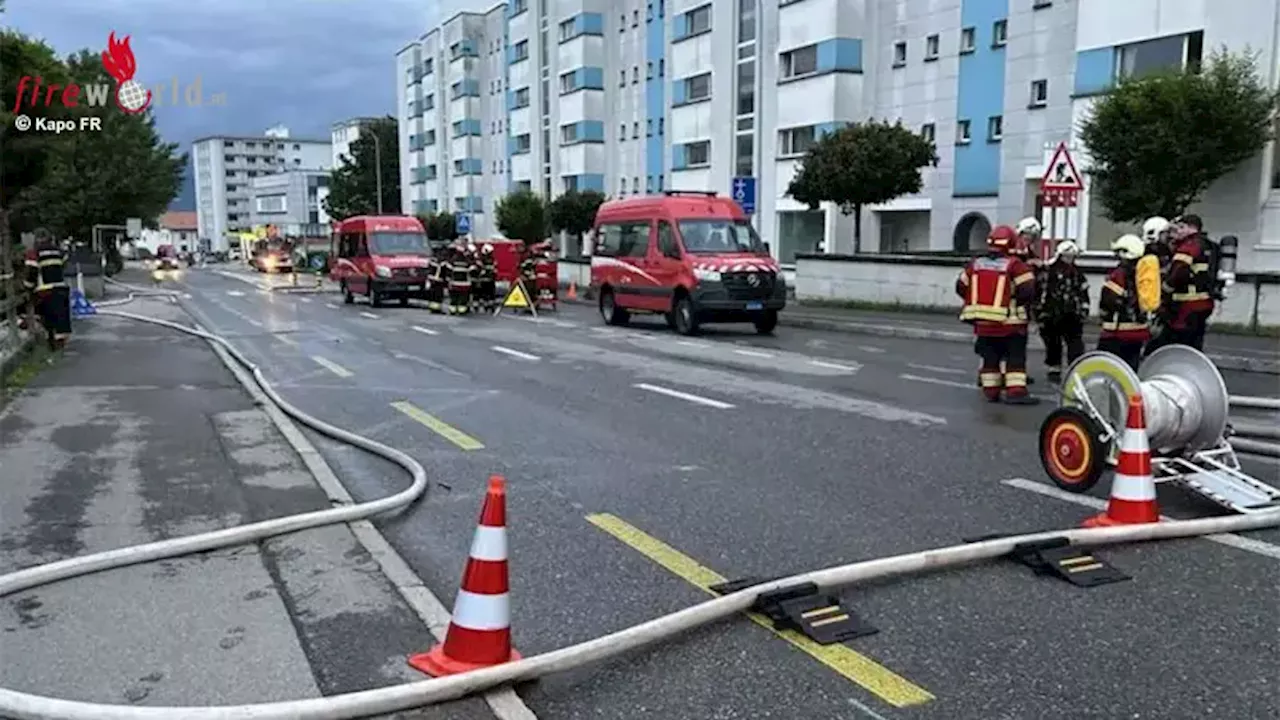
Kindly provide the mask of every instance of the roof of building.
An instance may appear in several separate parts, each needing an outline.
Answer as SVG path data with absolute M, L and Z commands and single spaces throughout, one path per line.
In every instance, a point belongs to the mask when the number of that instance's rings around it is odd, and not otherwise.
M 380 120 L 380 118 L 369 116 L 351 118 L 337 122 L 332 125 L 332 129 L 336 129 L 350 127 L 354 125 L 362 125 Z
M 267 141 L 279 143 L 290 143 L 331 144 L 331 139 L 300 138 L 296 137 L 283 138 L 279 138 L 263 135 L 251 136 L 229 135 L 212 135 L 197 138 L 191 142 L 194 145 L 207 141 L 224 140 L 237 140 L 258 142 L 259 141 Z
M 193 231 L 198 228 L 197 213 L 194 211 L 169 211 L 162 214 L 159 219 L 158 224 L 161 228 L 176 231 L 189 230 Z

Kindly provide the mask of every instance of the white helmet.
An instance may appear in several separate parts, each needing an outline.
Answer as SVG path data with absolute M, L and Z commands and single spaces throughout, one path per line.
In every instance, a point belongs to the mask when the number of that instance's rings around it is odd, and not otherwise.
M 1142 228 L 1143 238 L 1147 244 L 1155 242 L 1160 239 L 1161 234 L 1165 233 L 1170 228 L 1170 222 L 1165 218 L 1158 216 L 1154 216 L 1149 218 L 1144 222 Z
M 1136 235 L 1130 234 L 1126 234 L 1121 236 L 1114 241 L 1111 246 L 1116 255 L 1122 259 L 1129 260 L 1135 260 L 1141 258 L 1145 253 L 1145 246 L 1141 238 Z
M 1016 232 L 1019 234 L 1025 234 L 1039 236 L 1042 232 L 1042 227 L 1040 222 L 1034 217 L 1025 217 L 1016 224 Z
M 1063 240 L 1056 246 L 1054 255 L 1050 262 L 1055 262 L 1060 258 L 1067 258 L 1072 261 L 1080 254 L 1080 248 L 1073 240 Z

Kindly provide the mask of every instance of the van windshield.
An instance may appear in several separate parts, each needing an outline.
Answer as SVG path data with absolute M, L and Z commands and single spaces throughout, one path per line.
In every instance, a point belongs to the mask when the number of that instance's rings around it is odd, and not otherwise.
M 380 255 L 423 255 L 430 254 L 425 233 L 409 232 L 376 232 L 371 234 L 369 243 L 371 254 Z
M 687 219 L 676 222 L 686 251 L 692 254 L 740 253 L 766 254 L 766 250 L 759 236 L 750 223 L 743 220 L 709 219 Z

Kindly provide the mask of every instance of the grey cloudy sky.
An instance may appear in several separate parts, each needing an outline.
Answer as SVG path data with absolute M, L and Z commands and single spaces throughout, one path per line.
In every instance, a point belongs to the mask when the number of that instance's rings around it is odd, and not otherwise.
M 257 134 L 277 122 L 289 126 L 294 136 L 327 138 L 330 125 L 343 118 L 394 113 L 395 52 L 458 9 L 493 6 L 499 1 L 437 0 L 214 0 L 204 3 L 187 0 L 7 0 L 4 21 L 16 29 L 44 39 L 62 56 L 86 47 L 101 52 L 111 31 L 130 36 L 141 82 L 148 88 L 176 77 L 181 88 L 200 79 L 205 99 L 217 92 L 225 92 L 225 107 L 173 105 L 167 96 L 156 103 L 157 122 L 165 138 L 186 148 L 195 137 L 223 134 Z

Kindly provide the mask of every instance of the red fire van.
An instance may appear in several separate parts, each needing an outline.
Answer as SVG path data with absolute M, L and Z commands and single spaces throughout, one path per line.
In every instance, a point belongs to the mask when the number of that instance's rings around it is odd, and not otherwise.
M 407 305 L 410 298 L 425 298 L 428 262 L 431 254 L 424 229 L 416 218 L 407 216 L 356 216 L 334 224 L 332 235 L 330 278 L 339 284 L 346 303 L 353 303 L 356 295 L 366 296 L 374 307 L 380 307 L 386 298 L 396 298 L 402 306 Z

